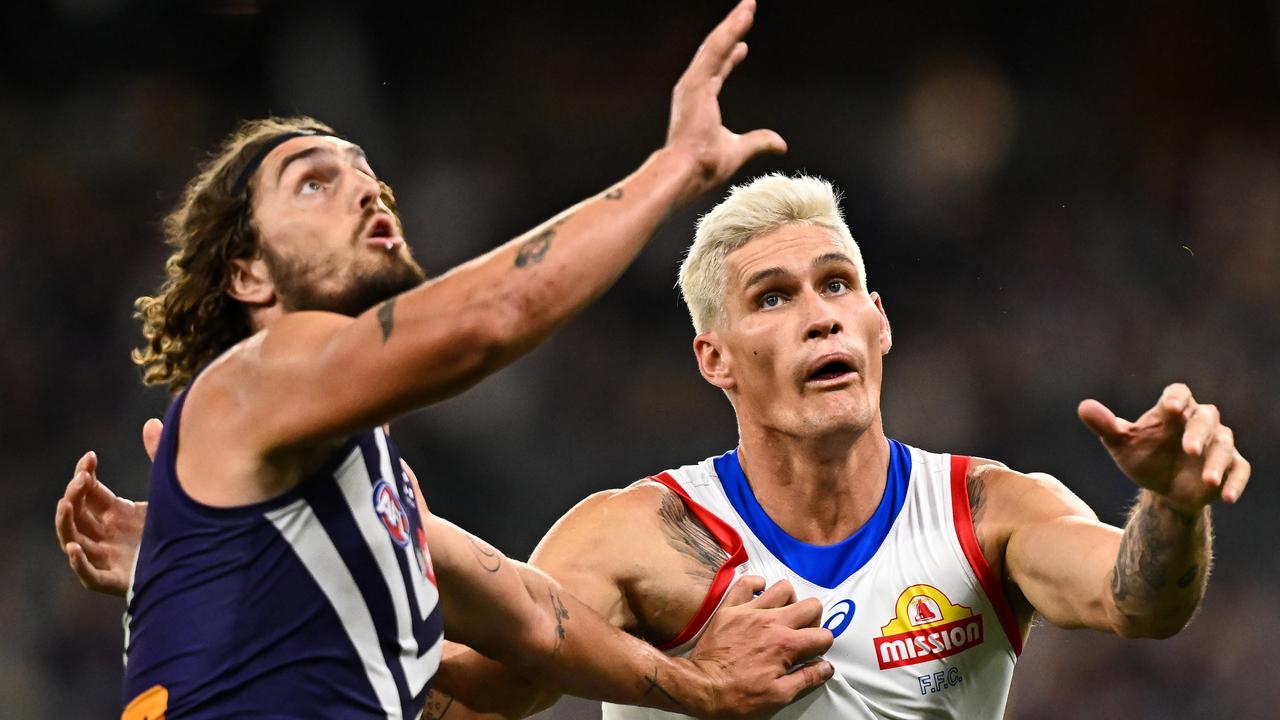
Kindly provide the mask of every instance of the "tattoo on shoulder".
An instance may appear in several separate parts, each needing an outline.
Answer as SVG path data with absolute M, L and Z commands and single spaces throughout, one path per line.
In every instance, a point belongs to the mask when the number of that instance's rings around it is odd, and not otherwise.
M 696 569 L 688 571 L 689 575 L 699 579 L 710 581 L 728 559 L 728 554 L 720 545 L 700 521 L 693 517 L 684 503 L 674 492 L 668 491 L 664 493 L 659 511 L 663 532 L 670 546 L 681 553 L 693 559 L 696 563 Z
M 439 720 L 443 719 L 453 703 L 453 697 L 437 690 L 430 690 L 428 693 L 422 717 L 425 720 Z
M 984 556 L 988 556 L 986 544 L 983 540 L 983 535 L 978 529 L 985 510 L 985 483 L 979 471 L 970 470 L 966 479 L 966 485 L 971 518 L 978 544 Z
M 565 223 L 572 217 L 573 213 L 569 213 L 560 218 L 544 229 L 520 245 L 514 263 L 516 268 L 523 268 L 540 262 L 550 250 L 552 240 L 556 233 L 556 228 Z
M 623 198 L 624 193 L 623 188 L 620 186 L 609 191 L 604 197 L 608 200 L 618 200 Z
M 382 338 L 385 345 L 393 331 L 394 320 L 393 316 L 395 304 L 399 297 L 392 297 L 381 305 L 377 312 L 377 316 L 382 332 Z
M 473 536 L 467 535 L 468 539 L 471 544 L 479 562 L 483 569 L 491 573 L 495 573 L 501 568 L 503 555 L 493 547 Z

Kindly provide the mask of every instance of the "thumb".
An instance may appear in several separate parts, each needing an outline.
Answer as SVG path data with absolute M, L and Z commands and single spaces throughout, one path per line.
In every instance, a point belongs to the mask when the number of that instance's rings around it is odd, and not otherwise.
M 1115 415 L 1112 411 L 1100 402 L 1093 399 L 1086 399 L 1079 404 L 1077 411 L 1079 417 L 1084 424 L 1107 445 L 1118 444 L 1123 438 L 1131 424 Z
M 787 152 L 787 145 L 785 141 L 777 132 L 767 129 L 757 129 L 739 136 L 747 148 L 748 158 L 762 153 L 781 154 Z
M 150 418 L 144 424 L 142 431 L 142 440 L 144 448 L 150 460 L 154 462 L 163 429 L 163 424 L 158 418 Z
M 724 606 L 729 607 L 745 604 L 751 600 L 766 586 L 764 578 L 753 575 L 744 575 L 737 580 L 727 592 L 723 601 Z

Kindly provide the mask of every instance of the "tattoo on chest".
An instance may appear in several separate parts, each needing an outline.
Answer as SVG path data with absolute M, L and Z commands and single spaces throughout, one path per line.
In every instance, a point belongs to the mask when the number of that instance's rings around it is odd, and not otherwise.
M 719 544 L 702 523 L 690 514 L 686 505 L 674 492 L 669 491 L 664 494 L 659 512 L 664 535 L 671 547 L 695 561 L 695 567 L 687 571 L 690 576 L 700 579 L 710 581 L 728 559 L 728 554 Z

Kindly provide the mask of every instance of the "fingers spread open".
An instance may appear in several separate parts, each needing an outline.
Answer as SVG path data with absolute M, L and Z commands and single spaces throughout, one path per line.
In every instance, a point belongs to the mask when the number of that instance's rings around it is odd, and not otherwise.
M 743 0 L 713 29 L 699 49 L 681 81 L 698 84 L 716 77 L 735 51 L 738 43 L 750 28 L 754 19 L 755 4 L 754 0 Z
M 92 590 L 98 590 L 106 585 L 106 575 L 91 564 L 79 544 L 72 543 L 67 546 L 66 550 L 71 568 L 85 588 Z
M 1122 441 L 1131 424 L 1115 415 L 1112 411 L 1100 402 L 1092 399 L 1086 399 L 1079 404 L 1077 412 L 1080 419 L 1086 426 L 1106 444 L 1113 445 Z
M 78 540 L 80 536 L 74 521 L 74 512 L 70 501 L 64 498 L 58 501 L 55 514 L 55 529 L 61 546 L 65 549 L 67 544 Z
M 1211 486 L 1219 486 L 1236 456 L 1233 434 L 1229 427 L 1219 426 L 1210 437 L 1204 452 L 1204 465 L 1202 469 L 1202 481 Z
M 1223 481 L 1222 497 L 1225 502 L 1230 503 L 1236 502 L 1244 491 L 1251 475 L 1251 464 L 1236 450 L 1234 454 L 1234 458 L 1225 474 Z
M 1181 413 L 1194 404 L 1194 399 L 1188 386 L 1182 383 L 1174 383 L 1164 387 L 1158 406 L 1164 411 L 1176 414 Z
M 1190 406 L 1186 414 L 1186 425 L 1183 433 L 1182 444 L 1184 452 L 1190 455 L 1197 456 L 1203 454 L 1215 437 L 1220 427 L 1220 416 L 1216 406 L 1209 404 L 1200 404 Z

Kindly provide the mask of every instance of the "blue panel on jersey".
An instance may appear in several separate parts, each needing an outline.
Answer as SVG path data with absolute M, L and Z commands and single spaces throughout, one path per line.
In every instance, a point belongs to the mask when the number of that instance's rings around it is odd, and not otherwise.
M 714 466 L 730 502 L 755 535 L 773 554 L 795 573 L 821 587 L 834 588 L 859 569 L 874 556 L 886 537 L 905 501 L 912 466 L 910 453 L 905 445 L 890 439 L 890 459 L 884 495 L 877 509 L 868 521 L 851 536 L 833 545 L 821 546 L 808 544 L 790 536 L 767 515 L 752 491 L 739 461 L 736 449 L 714 459 Z

